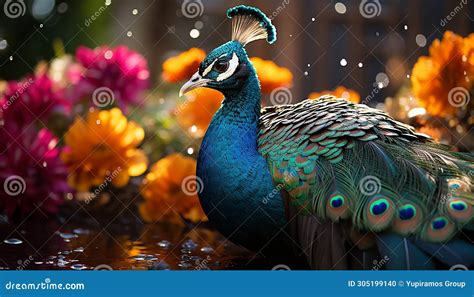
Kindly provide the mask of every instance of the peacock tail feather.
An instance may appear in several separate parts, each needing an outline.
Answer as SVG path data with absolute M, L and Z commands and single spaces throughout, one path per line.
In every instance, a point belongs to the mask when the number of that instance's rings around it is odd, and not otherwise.
M 271 106 L 263 109 L 260 119 L 258 142 L 259 151 L 266 159 L 274 182 L 281 185 L 288 194 L 292 205 L 323 220 L 340 221 L 349 221 L 352 228 L 363 234 L 370 232 L 383 233 L 387 230 L 404 237 L 412 235 L 424 241 L 436 243 L 449 241 L 464 228 L 473 228 L 474 182 L 474 158 L 471 154 L 451 152 L 448 147 L 433 142 L 428 136 L 415 132 L 413 128 L 397 121 L 381 111 L 345 100 L 329 96 L 314 100 L 306 100 L 294 105 Z

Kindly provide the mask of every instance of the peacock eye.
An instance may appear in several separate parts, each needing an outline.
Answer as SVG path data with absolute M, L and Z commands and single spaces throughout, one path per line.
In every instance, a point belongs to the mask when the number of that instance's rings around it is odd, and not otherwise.
M 227 71 L 229 67 L 229 61 L 225 60 L 217 60 L 214 65 L 213 69 L 220 73 L 223 73 Z

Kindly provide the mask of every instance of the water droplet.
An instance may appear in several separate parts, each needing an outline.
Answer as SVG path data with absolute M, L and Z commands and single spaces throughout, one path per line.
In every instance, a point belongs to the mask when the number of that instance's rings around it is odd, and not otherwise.
M 71 268 L 74 270 L 83 270 L 87 268 L 85 265 L 81 264 L 75 264 L 71 265 Z
M 133 15 L 137 15 L 138 14 L 138 10 L 137 9 L 133 9 L 132 12 Z
M 381 34 L 378 32 L 376 32 L 375 35 L 378 36 Z
M 409 78 L 410 78 L 410 74 L 407 74 L 406 77 Z
M 139 254 L 137 255 L 132 257 L 133 259 L 141 261 L 141 260 L 145 260 L 145 256 L 147 256 L 143 254 Z
M 43 168 L 44 166 L 46 169 L 47 165 L 47 162 L 43 162 L 42 166 L 43 164 Z
M 190 155 L 192 155 L 194 153 L 194 149 L 190 147 L 187 149 L 187 153 Z
M 186 240 L 182 245 L 183 250 L 184 249 L 191 250 L 195 250 L 198 246 L 199 245 L 195 243 L 195 242 L 190 239 Z
M 195 22 L 195 28 L 199 30 L 201 30 L 203 27 L 203 23 L 202 21 L 199 21 Z
M 60 267 L 65 267 L 68 263 L 69 265 L 69 262 L 62 259 L 59 259 L 57 263 L 57 266 Z
M 192 265 L 190 263 L 186 262 L 182 262 L 184 261 L 181 262 L 177 265 L 182 268 L 190 268 Z
M 73 233 L 80 235 L 86 235 L 90 233 L 90 231 L 86 229 L 81 228 L 77 228 L 73 230 Z
M 307 66 L 308 68 L 311 67 L 311 64 L 308 63 Z
M 59 235 L 64 239 L 73 239 L 79 237 L 75 234 L 71 233 L 63 233 L 59 232 Z
M 42 27 L 45 25 L 41 24 L 39 26 L 40 28 L 44 28 Z
M 145 255 L 144 260 L 149 261 L 154 261 L 159 259 L 155 256 L 153 255 Z
M 110 0 L 106 0 L 105 3 L 106 6 L 112 5 L 111 4 L 112 1 Z
M 375 80 L 377 84 L 377 85 L 380 89 L 388 86 L 389 84 L 389 79 L 388 75 L 383 72 L 381 72 L 377 74 Z
M 9 59 L 11 62 L 13 60 L 13 56 L 10 56 Z
M 195 39 L 199 37 L 200 35 L 200 31 L 196 29 L 192 29 L 189 34 L 191 38 Z
M 5 239 L 4 242 L 5 244 L 16 245 L 22 244 L 23 242 L 22 240 L 15 238 L 11 238 L 9 239 Z
M 361 68 L 363 67 L 363 63 L 361 61 L 359 64 L 358 62 L 358 67 Z
M 112 58 L 113 56 L 113 52 L 109 50 L 107 50 L 104 54 L 104 58 L 107 59 L 107 60 Z
M 132 37 L 133 34 L 132 31 L 129 31 L 126 33 L 127 37 Z
M 306 76 L 308 76 L 309 75 L 308 71 L 305 71 L 304 74 Z
M 76 248 L 72 251 L 80 253 L 84 252 L 85 248 L 84 250 L 84 247 L 80 247 Z
M 215 250 L 211 247 L 208 246 L 204 247 L 203 247 L 199 250 L 201 250 L 201 252 L 208 254 L 215 252 L 213 251 Z
M 8 45 L 8 44 L 7 40 L 4 39 L 0 41 L 0 50 L 4 50 Z
M 314 16 L 311 20 L 312 20 L 313 23 L 315 20 Z
M 162 260 L 162 261 L 155 262 L 150 268 L 152 270 L 169 270 L 169 266 L 166 262 Z
M 404 30 L 408 30 L 408 25 L 404 25 Z
M 426 46 L 427 42 L 426 37 L 422 34 L 417 34 L 415 38 L 416 44 L 421 47 L 422 47 Z
M 340 65 L 344 67 L 347 65 L 347 60 L 343 58 L 343 59 L 340 60 Z
M 157 243 L 157 244 L 160 248 L 165 249 L 169 249 L 171 247 L 171 243 L 167 240 L 163 240 Z
M 96 124 L 99 125 L 101 124 L 101 121 L 100 120 L 96 120 Z
M 345 5 L 343 3 L 339 2 L 338 1 L 335 5 L 335 9 L 337 13 L 341 14 L 345 14 L 347 10 Z
M 60 3 L 57 7 L 58 14 L 59 13 L 61 14 L 66 12 L 68 8 L 68 4 L 64 2 Z
M 193 125 L 190 127 L 190 131 L 193 133 L 195 133 L 197 130 L 197 126 Z

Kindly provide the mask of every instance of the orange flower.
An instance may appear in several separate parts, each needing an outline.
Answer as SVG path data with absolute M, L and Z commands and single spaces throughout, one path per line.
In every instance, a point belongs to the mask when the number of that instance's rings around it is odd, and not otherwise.
M 87 191 L 92 187 L 110 183 L 117 187 L 123 187 L 128 183 L 130 176 L 138 176 L 146 172 L 148 160 L 144 152 L 136 147 L 144 140 L 144 131 L 137 123 L 128 120 L 117 107 L 110 110 L 94 111 L 89 112 L 86 119 L 77 118 L 65 135 L 65 143 L 69 148 L 62 153 L 61 157 L 69 169 L 68 183 L 78 191 Z
M 319 92 L 315 92 L 311 93 L 308 97 L 311 99 L 317 99 L 322 96 L 325 95 L 332 95 L 338 98 L 343 98 L 347 100 L 355 103 L 359 103 L 360 101 L 360 95 L 355 91 L 351 89 L 349 89 L 343 86 L 338 86 L 335 90 L 331 91 L 327 90 Z
M 261 85 L 261 89 L 263 93 L 271 93 L 275 89 L 279 87 L 291 87 L 293 79 L 293 75 L 289 69 L 277 65 L 272 61 L 262 59 L 258 57 L 252 57 L 250 60 L 255 68 Z
M 430 55 L 420 57 L 412 70 L 411 80 L 414 95 L 419 99 L 421 105 L 426 108 L 429 113 L 435 116 L 452 116 L 456 114 L 457 108 L 461 107 L 466 108 L 474 77 L 474 34 L 464 39 L 460 36 L 451 32 L 447 31 L 444 35 L 442 40 L 435 40 L 430 47 L 429 51 Z
M 154 222 L 160 220 L 178 224 L 182 224 L 181 216 L 193 222 L 203 221 L 208 220 L 201 208 L 197 193 L 202 186 L 198 181 L 196 175 L 196 160 L 178 153 L 174 153 L 164 158 L 155 163 L 145 178 L 141 189 L 141 193 L 145 200 L 139 207 L 140 214 L 145 221 L 150 222 Z
M 198 69 L 199 66 L 206 56 L 206 53 L 202 49 L 196 48 L 192 48 L 187 51 L 183 52 L 176 56 L 167 59 L 163 64 L 162 69 L 163 69 L 162 76 L 164 80 L 171 83 L 175 83 L 181 81 L 189 79 Z
M 174 113 L 177 117 L 177 119 L 181 126 L 187 129 L 195 137 L 202 137 L 206 131 L 210 123 L 213 116 L 221 106 L 221 103 L 224 97 L 221 93 L 215 90 L 207 88 L 198 88 L 186 94 L 187 98 L 184 102 L 175 109 Z

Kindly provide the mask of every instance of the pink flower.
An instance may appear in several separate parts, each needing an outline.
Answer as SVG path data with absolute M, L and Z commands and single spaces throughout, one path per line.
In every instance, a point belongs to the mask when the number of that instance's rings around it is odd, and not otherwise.
M 70 107 L 70 103 L 65 100 L 63 90 L 55 87 L 51 79 L 46 74 L 40 74 L 35 76 L 33 74 L 22 81 L 14 81 L 8 82 L 7 90 L 0 100 L 0 110 L 3 119 L 7 125 L 14 125 L 18 127 L 27 126 L 34 121 L 38 120 L 42 121 L 47 120 L 53 111 L 69 111 Z
M 74 88 L 74 93 L 82 99 L 85 96 L 90 96 L 99 88 L 103 89 L 108 88 L 113 92 L 113 100 L 121 107 L 128 105 L 137 105 L 141 103 L 141 97 L 145 89 L 149 88 L 149 72 L 147 63 L 143 56 L 136 52 L 131 50 L 124 46 L 120 46 L 115 48 L 109 48 L 104 46 L 94 49 L 83 47 L 78 48 L 76 52 L 76 61 L 84 67 L 81 78 Z M 91 99 L 100 101 L 100 99 L 93 98 Z
M 4 212 L 9 218 L 22 218 L 29 214 L 38 207 L 41 211 L 35 213 L 55 214 L 64 200 L 64 195 L 70 190 L 67 184 L 67 170 L 60 158 L 61 150 L 56 147 L 58 141 L 49 130 L 43 129 L 37 132 L 32 127 L 21 130 L 13 128 L 0 127 L 0 134 L 2 140 L 0 147 L 0 211 Z

